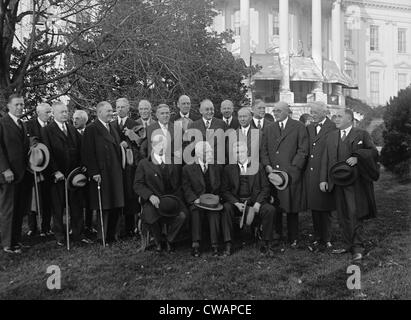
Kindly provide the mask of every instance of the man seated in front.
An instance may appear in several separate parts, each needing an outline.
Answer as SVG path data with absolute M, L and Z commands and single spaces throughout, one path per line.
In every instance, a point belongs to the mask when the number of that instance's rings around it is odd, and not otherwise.
M 165 246 L 168 253 L 172 253 L 174 249 L 173 243 L 186 218 L 186 208 L 182 201 L 183 197 L 181 186 L 181 165 L 176 165 L 171 162 L 170 157 L 166 157 L 167 149 L 169 145 L 165 136 L 161 134 L 153 134 L 151 138 L 151 153 L 150 157 L 144 159 L 139 162 L 136 172 L 134 183 L 134 190 L 142 198 L 142 223 L 146 223 L 155 240 L 156 248 L 156 252 L 160 253 Z M 168 227 L 166 237 L 161 233 L 165 224 Z
M 200 195 L 209 194 L 220 195 L 221 178 L 223 169 L 223 165 L 214 164 L 213 151 L 208 141 L 200 141 L 195 146 L 195 163 L 183 166 L 183 189 L 186 202 L 189 206 L 191 217 L 192 243 L 192 254 L 195 258 L 200 256 L 200 245 L 202 229 L 202 222 L 205 215 L 208 219 L 213 256 L 218 256 L 218 239 L 220 232 L 220 222 L 221 208 L 210 208 L 206 209 L 200 205 Z
M 228 164 L 224 169 L 222 184 L 222 194 L 224 202 L 224 209 L 222 212 L 222 231 L 225 244 L 224 256 L 231 255 L 232 251 L 233 231 L 233 223 L 236 217 L 241 216 L 246 206 L 252 207 L 250 209 L 254 211 L 257 218 L 253 223 L 254 225 L 258 224 L 262 229 L 262 239 L 260 251 L 263 255 L 269 253 L 270 243 L 272 239 L 275 208 L 269 204 L 270 196 L 270 186 L 263 168 L 258 162 L 257 168 L 253 167 L 251 161 L 258 161 L 258 159 L 249 159 L 247 155 L 247 143 L 241 140 L 233 145 L 234 157 L 238 163 L 232 164 Z

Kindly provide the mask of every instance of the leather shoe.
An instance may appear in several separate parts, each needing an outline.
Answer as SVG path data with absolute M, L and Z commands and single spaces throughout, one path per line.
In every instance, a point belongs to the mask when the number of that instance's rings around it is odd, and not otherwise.
M 232 246 L 230 242 L 228 242 L 227 244 L 226 242 L 224 253 L 223 251 L 223 256 L 231 256 L 232 254 Z
M 291 243 L 290 248 L 293 249 L 297 249 L 298 248 L 298 244 L 297 240 L 295 240 Z
M 175 252 L 175 248 L 174 247 L 171 243 L 167 241 L 166 244 L 166 249 L 167 253 L 171 254 Z
M 192 256 L 195 257 L 200 257 L 200 252 L 199 247 L 193 247 L 192 250 Z
M 355 253 L 354 255 L 353 253 L 352 260 L 353 262 L 357 262 L 362 260 L 363 256 L 361 253 Z
M 214 257 L 218 257 L 219 256 L 218 247 L 213 247 L 212 250 L 212 256 Z

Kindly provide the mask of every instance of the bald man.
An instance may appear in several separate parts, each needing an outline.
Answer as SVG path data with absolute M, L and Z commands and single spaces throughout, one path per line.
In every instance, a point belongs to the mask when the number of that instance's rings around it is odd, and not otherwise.
M 292 248 L 298 248 L 298 212 L 306 210 L 304 194 L 303 170 L 305 166 L 308 154 L 308 136 L 305 126 L 300 122 L 295 120 L 290 117 L 291 110 L 288 104 L 284 102 L 279 102 L 275 104 L 273 112 L 276 122 L 268 125 L 263 131 L 263 143 L 261 153 L 261 161 L 269 178 L 273 175 L 272 170 L 281 170 L 287 172 L 290 178 L 288 186 L 283 190 L 276 190 L 280 204 L 280 208 L 287 214 L 287 218 L 288 238 Z
M 50 187 L 50 183 L 49 179 L 44 179 L 39 185 L 39 194 L 41 210 L 40 236 L 43 237 L 54 234 L 51 230 L 51 202 L 49 199 Z M 28 132 L 29 136 L 38 142 L 42 143 L 41 131 L 50 121 L 52 117 L 52 107 L 47 103 L 40 103 L 36 108 L 36 116 L 26 122 Z M 36 234 L 38 230 L 37 213 L 34 209 L 28 216 L 28 222 L 29 230 L 27 233 L 28 236 L 32 236 Z M 33 205 L 32 209 L 36 207 Z
M 226 124 L 227 128 L 231 128 L 235 130 L 237 130 L 239 126 L 239 123 L 237 118 L 234 114 L 234 105 L 232 101 L 230 100 L 225 100 L 221 103 L 220 110 L 220 111 L 222 115 L 222 119 Z
M 170 122 L 174 122 L 178 120 L 182 120 L 186 119 L 192 120 L 188 122 L 190 122 L 198 120 L 201 117 L 197 114 L 191 109 L 191 98 L 186 95 L 181 95 L 178 100 L 177 102 L 177 106 L 179 110 L 179 112 L 175 114 L 170 118 Z
M 90 207 L 95 210 L 99 210 L 99 204 L 97 190 L 98 184 L 101 184 L 101 196 L 104 224 L 105 239 L 109 242 L 113 242 L 117 240 L 117 224 L 121 208 L 124 207 L 124 200 L 123 177 L 121 161 L 120 138 L 117 132 L 110 124 L 113 117 L 113 108 L 109 102 L 105 101 L 96 104 L 97 118 L 94 122 L 87 126 L 83 138 L 83 146 L 82 151 L 84 164 L 87 168 L 87 172 L 91 180 L 89 185 L 90 193 Z M 101 225 L 98 229 L 98 237 L 102 240 Z M 101 219 L 98 219 L 99 224 Z
M 67 106 L 61 102 L 55 102 L 53 106 L 54 121 L 43 129 L 43 139 L 50 152 L 50 162 L 47 171 L 48 176 L 51 181 L 50 193 L 53 215 L 53 231 L 57 241 L 57 245 L 64 246 L 65 238 L 65 230 L 63 222 L 63 218 L 65 205 L 65 178 L 67 178 L 70 172 L 81 165 L 81 136 L 74 127 L 69 122 L 69 115 Z M 70 227 L 72 231 L 73 241 L 88 243 L 92 242 L 84 236 L 84 229 L 83 208 L 84 200 L 83 198 L 84 190 L 80 188 L 69 190 L 69 197 L 68 201 L 70 210 Z
M 320 183 L 321 162 L 325 147 L 327 138 L 330 133 L 336 130 L 336 125 L 327 116 L 328 112 L 328 108 L 326 104 L 318 101 L 319 102 L 312 102 L 307 105 L 310 109 L 310 114 L 313 118 L 313 122 L 307 126 L 307 130 L 309 138 L 309 154 L 307 166 L 305 172 L 305 176 L 307 195 L 307 209 L 311 209 L 313 222 L 314 233 L 315 237 L 314 241 L 309 247 L 310 250 L 315 252 L 321 249 L 331 249 L 331 211 L 335 210 L 335 202 L 331 194 L 322 192 L 319 187 Z

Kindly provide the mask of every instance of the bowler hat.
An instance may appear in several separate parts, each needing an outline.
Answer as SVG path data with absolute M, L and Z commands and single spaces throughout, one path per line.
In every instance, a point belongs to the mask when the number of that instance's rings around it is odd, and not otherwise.
M 76 188 L 80 188 L 85 186 L 87 184 L 88 180 L 85 174 L 87 168 L 83 167 L 78 167 L 76 168 L 70 172 L 67 178 L 67 183 L 68 189 L 72 190 Z
M 279 170 L 274 170 L 270 173 L 275 174 L 269 178 L 269 181 L 279 190 L 283 190 L 287 188 L 289 179 L 287 172 Z
M 331 181 L 336 185 L 343 186 L 347 186 L 352 184 L 357 179 L 358 173 L 356 168 L 351 166 L 344 161 L 340 161 L 342 162 L 338 162 L 331 167 L 329 171 L 329 176 Z
M 204 194 L 200 196 L 199 201 L 200 202 L 195 202 L 194 205 L 199 208 L 212 211 L 219 211 L 224 208 L 223 207 L 223 206 L 220 202 L 219 196 L 212 194 Z
M 178 216 L 180 209 L 181 204 L 179 198 L 176 197 L 172 195 L 164 195 L 160 197 L 159 210 L 158 210 L 161 216 L 168 217 L 174 217 Z
M 246 205 L 246 203 L 245 202 L 245 207 L 243 211 L 239 226 L 241 230 L 243 227 L 245 223 L 246 226 L 250 226 L 252 223 L 254 219 L 255 215 L 255 211 L 254 207 Z
M 40 172 L 44 170 L 48 165 L 50 158 L 50 154 L 48 149 L 47 146 L 41 143 L 38 143 L 29 149 L 29 168 L 34 172 Z

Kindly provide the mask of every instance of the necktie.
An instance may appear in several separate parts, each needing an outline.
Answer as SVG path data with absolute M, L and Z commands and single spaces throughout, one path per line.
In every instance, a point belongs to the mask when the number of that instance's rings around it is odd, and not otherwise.
M 206 123 L 206 128 L 209 129 L 210 125 L 210 120 L 207 120 Z
M 261 129 L 261 120 L 258 120 L 258 126 L 257 124 L 258 129 Z
M 207 164 L 203 164 L 203 173 L 206 173 L 208 169 L 208 168 Z
M 346 132 L 345 130 L 341 131 L 343 132 L 343 134 L 341 138 L 341 139 L 343 142 L 346 138 L 347 137 Z
M 23 128 L 23 124 L 21 120 L 19 119 L 18 118 L 17 122 L 19 129 L 22 130 Z
M 124 127 L 124 119 L 121 119 L 120 122 L 120 130 L 122 131 Z
M 230 119 L 226 119 L 226 123 L 228 127 L 230 125 L 229 120 Z
M 68 132 L 66 126 L 66 125 L 64 122 L 62 125 L 63 133 L 66 135 L 64 136 L 68 136 Z

